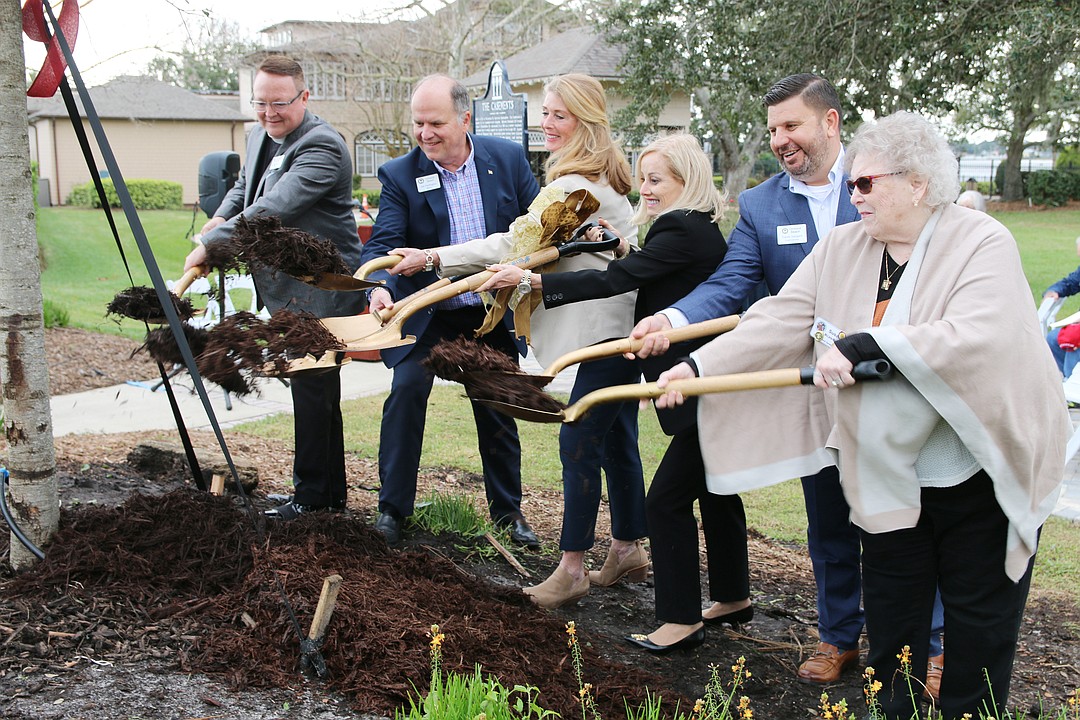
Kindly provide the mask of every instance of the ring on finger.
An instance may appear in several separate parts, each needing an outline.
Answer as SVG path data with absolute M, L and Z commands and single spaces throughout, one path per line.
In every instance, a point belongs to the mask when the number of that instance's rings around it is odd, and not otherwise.
M 834 379 L 831 383 L 833 387 L 837 387 L 838 388 L 842 386 L 842 381 L 839 379 Z

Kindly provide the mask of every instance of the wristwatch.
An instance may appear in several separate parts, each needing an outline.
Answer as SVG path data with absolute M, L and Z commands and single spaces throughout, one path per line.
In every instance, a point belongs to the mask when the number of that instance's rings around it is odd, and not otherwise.
M 518 293 L 522 296 L 526 295 L 532 292 L 531 279 L 532 274 L 530 270 L 524 270 L 517 286 Z
M 431 272 L 434 268 L 434 260 L 433 251 L 429 249 L 425 249 L 423 250 L 425 257 L 425 264 L 423 270 L 426 272 Z

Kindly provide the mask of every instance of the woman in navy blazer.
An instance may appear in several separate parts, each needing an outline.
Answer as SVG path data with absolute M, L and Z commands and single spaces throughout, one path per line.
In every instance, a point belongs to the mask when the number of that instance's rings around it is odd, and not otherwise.
M 740 497 L 708 494 L 698 441 L 695 408 L 683 406 L 678 412 L 658 411 L 662 428 L 673 438 L 654 476 L 646 501 L 646 508 L 655 579 L 656 615 L 662 626 L 649 635 L 630 635 L 627 640 L 654 653 L 703 643 L 704 623 L 743 622 L 751 619 L 745 515 Z M 682 134 L 659 138 L 642 151 L 637 175 L 641 185 L 641 201 L 634 220 L 640 224 L 653 221 L 642 248 L 608 264 L 607 269 L 531 275 L 532 286 L 542 288 L 545 308 L 639 289 L 635 311 L 637 320 L 668 306 L 710 276 L 723 258 L 728 246 L 717 224 L 723 210 L 723 197 L 713 184 L 710 163 L 693 136 Z M 710 591 L 713 606 L 701 612 L 697 525 L 693 513 L 694 500 L 699 502 L 707 549 Z M 642 371 L 649 381 L 708 339 L 674 345 L 672 353 L 642 361 Z M 497 265 L 497 274 L 482 289 L 515 286 L 523 274 L 517 267 Z M 631 247 L 625 242 L 619 254 Z

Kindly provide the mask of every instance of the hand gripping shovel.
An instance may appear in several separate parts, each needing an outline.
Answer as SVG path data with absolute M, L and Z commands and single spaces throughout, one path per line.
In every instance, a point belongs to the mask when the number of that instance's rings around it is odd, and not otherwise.
M 390 348 L 415 343 L 416 337 L 403 334 L 402 328 L 406 320 L 418 311 L 442 301 L 476 289 L 495 274 L 490 271 L 482 271 L 424 293 L 422 297 L 410 302 L 384 325 L 370 315 L 349 316 L 323 319 L 323 324 L 346 345 L 346 352 L 365 351 Z M 600 252 L 614 249 L 619 243 L 617 236 L 597 242 L 583 241 L 572 241 L 559 246 L 545 248 L 510 263 L 523 268 L 531 268 L 544 265 L 562 257 L 583 252 Z
M 713 376 L 671 381 L 665 388 L 661 388 L 655 383 L 644 383 L 613 386 L 589 393 L 573 404 L 560 411 L 545 410 L 491 400 L 477 399 L 480 403 L 518 419 L 536 422 L 555 423 L 573 423 L 578 421 L 594 406 L 599 404 L 659 397 L 671 391 L 677 391 L 686 396 L 813 384 L 814 367 L 781 369 Z M 892 366 L 887 360 L 862 361 L 853 368 L 852 376 L 857 380 L 885 379 L 892 373 Z
M 719 334 L 733 330 L 738 324 L 739 316 L 733 315 L 684 326 L 679 328 L 657 331 L 639 339 L 629 337 L 595 344 L 566 353 L 555 360 L 539 374 L 520 372 L 482 371 L 466 371 L 462 373 L 462 382 L 467 386 L 472 383 L 482 384 L 487 380 L 520 382 L 538 388 L 542 388 L 552 381 L 559 372 L 573 365 L 589 361 L 630 353 L 636 353 L 644 344 L 647 337 L 666 337 L 672 344 Z

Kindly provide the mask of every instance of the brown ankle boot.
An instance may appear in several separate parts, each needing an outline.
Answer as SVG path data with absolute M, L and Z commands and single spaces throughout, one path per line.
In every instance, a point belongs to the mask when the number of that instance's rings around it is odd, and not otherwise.
M 610 549 L 601 571 L 589 571 L 589 583 L 604 587 L 609 587 L 625 576 L 630 582 L 641 582 L 646 579 L 649 566 L 649 558 L 641 540 L 635 542 L 635 548 L 620 561 L 614 549 Z
M 545 581 L 537 585 L 524 588 L 523 592 L 530 597 L 533 603 L 546 609 L 555 609 L 569 603 L 576 602 L 589 593 L 590 582 L 588 574 L 580 580 L 575 580 L 567 570 L 559 566 Z

